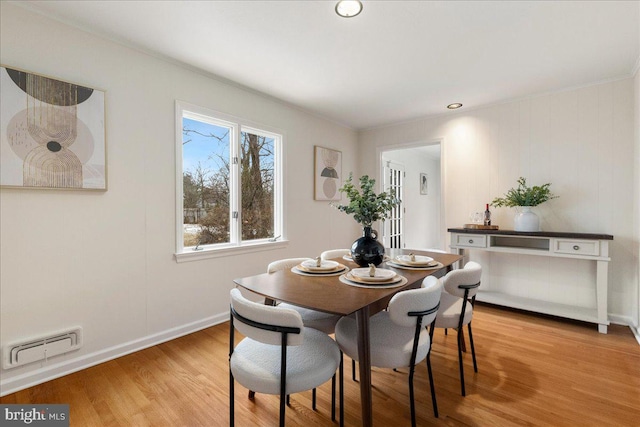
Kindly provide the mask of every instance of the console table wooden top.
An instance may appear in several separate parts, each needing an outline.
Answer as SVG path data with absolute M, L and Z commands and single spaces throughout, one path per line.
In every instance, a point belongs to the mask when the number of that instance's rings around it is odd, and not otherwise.
M 465 233 L 479 235 L 509 235 L 522 236 L 539 237 L 562 238 L 597 240 L 613 240 L 614 236 L 606 234 L 567 232 L 549 232 L 545 231 L 533 232 L 525 232 L 510 230 L 500 230 L 478 229 L 456 228 L 450 228 L 446 231 L 457 233 Z

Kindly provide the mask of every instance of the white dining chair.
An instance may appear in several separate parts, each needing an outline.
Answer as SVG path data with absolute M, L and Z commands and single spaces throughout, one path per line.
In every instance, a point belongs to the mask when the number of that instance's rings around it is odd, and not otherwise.
M 298 306 L 284 302 L 279 302 L 278 306 L 296 311 L 300 314 L 305 327 L 312 328 L 323 332 L 329 335 L 333 334 L 335 330 L 335 326 L 341 316 L 314 310 Z M 286 269 L 290 269 L 311 258 L 288 258 L 271 262 L 267 268 L 267 273 L 271 274 L 277 271 Z M 335 399 L 336 382 L 334 377 L 332 380 L 332 399 Z M 313 409 L 315 409 L 316 390 L 313 388 Z M 332 408 L 332 420 L 335 420 L 335 405 Z M 254 394 L 252 390 L 248 396 L 252 398 Z
M 336 342 L 324 333 L 304 326 L 300 315 L 295 311 L 277 306 L 272 306 L 256 303 L 245 298 L 237 288 L 230 291 L 230 348 L 229 353 L 230 425 L 235 426 L 234 395 L 235 380 L 248 389 L 267 394 L 280 395 L 280 427 L 285 425 L 285 402 L 290 394 L 314 389 L 335 376 L 341 361 L 341 354 Z M 245 336 L 236 346 L 234 338 L 236 330 Z M 332 414 L 335 414 L 335 395 L 332 395 Z M 340 418 L 341 426 L 344 418 Z
M 409 390 L 412 427 L 416 425 L 413 381 L 415 365 L 426 359 L 426 363 L 429 377 L 434 416 L 438 418 L 438 411 L 430 358 L 433 327 L 442 291 L 442 285 L 437 277 L 429 276 L 423 280 L 421 288 L 402 291 L 394 295 L 390 301 L 386 311 L 381 311 L 370 318 L 369 334 L 371 365 L 382 368 L 392 368 L 409 367 Z M 342 352 L 353 359 L 358 359 L 358 338 L 356 318 L 344 316 L 336 325 L 335 338 Z M 340 395 L 340 415 L 343 416 L 343 395 L 341 382 Z M 343 375 L 341 362 L 339 376 L 342 383 Z M 428 325 L 432 325 L 430 329 L 424 328 Z
M 350 249 L 330 249 L 332 250 L 327 250 L 321 253 L 321 259 L 324 260 L 339 258 L 343 258 L 346 255 L 350 255 Z
M 435 322 L 435 328 L 457 329 L 457 339 L 461 392 L 462 396 L 466 395 L 462 354 L 463 350 L 463 327 L 467 325 L 474 369 L 477 374 L 478 371 L 471 324 L 476 294 L 480 285 L 482 268 L 480 264 L 470 261 L 461 269 L 451 271 L 442 278 L 443 288 L 439 310 Z
M 324 332 L 327 334 L 334 334 L 335 326 L 340 317 L 340 316 L 332 314 L 309 309 L 297 306 L 283 302 L 279 304 L 281 307 L 292 309 L 300 313 L 303 320 L 304 325 Z M 267 268 L 267 272 L 270 273 L 286 269 L 290 269 L 311 258 L 289 258 L 275 261 L 270 263 Z

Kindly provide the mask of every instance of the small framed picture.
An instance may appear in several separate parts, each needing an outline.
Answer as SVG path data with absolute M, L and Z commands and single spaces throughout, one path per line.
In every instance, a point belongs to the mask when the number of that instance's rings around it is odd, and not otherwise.
M 341 185 L 342 173 L 341 169 L 342 165 L 342 152 L 322 147 L 315 146 L 314 159 L 314 199 L 319 200 L 334 201 L 341 200 L 341 195 L 338 190 Z
M 420 194 L 423 195 L 428 195 L 428 175 L 425 173 L 420 173 Z

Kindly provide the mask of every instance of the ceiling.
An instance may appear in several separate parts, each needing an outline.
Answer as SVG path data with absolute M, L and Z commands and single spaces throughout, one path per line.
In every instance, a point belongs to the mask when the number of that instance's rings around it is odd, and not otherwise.
M 630 76 L 638 65 L 640 54 L 640 3 L 636 1 L 479 1 L 363 1 L 364 11 L 355 18 L 341 18 L 335 14 L 333 1 L 31 1 L 18 4 L 67 23 L 125 44 L 182 63 L 279 99 L 354 129 L 364 129 L 437 114 L 451 114 L 444 106 L 460 101 L 466 109 L 513 99 Z

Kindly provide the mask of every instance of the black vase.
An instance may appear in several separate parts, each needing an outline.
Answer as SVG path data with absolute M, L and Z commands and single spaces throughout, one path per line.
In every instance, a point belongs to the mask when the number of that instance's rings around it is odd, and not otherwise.
M 376 240 L 377 236 L 372 231 L 371 227 L 364 227 L 363 232 L 363 237 L 361 237 L 354 242 L 351 248 L 351 254 L 354 262 L 363 267 L 373 264 L 377 266 L 383 262 L 385 253 L 384 246 Z

